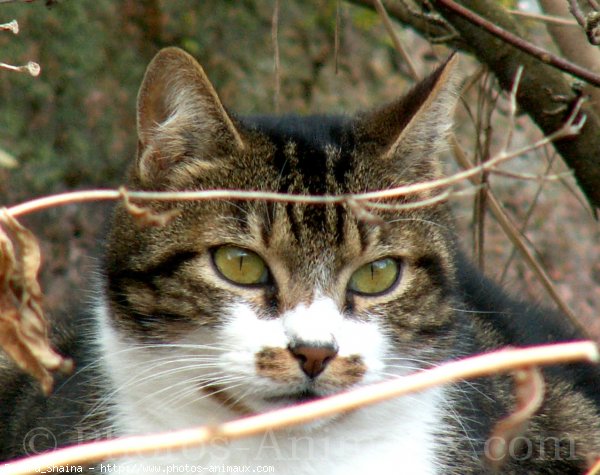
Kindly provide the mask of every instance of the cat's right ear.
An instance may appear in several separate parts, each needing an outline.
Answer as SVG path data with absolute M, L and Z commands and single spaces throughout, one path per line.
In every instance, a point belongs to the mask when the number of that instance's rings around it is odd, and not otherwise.
M 162 50 L 156 55 L 147 68 L 138 96 L 137 109 L 138 151 L 137 176 L 143 184 L 157 185 L 167 181 L 183 185 L 187 178 L 192 178 L 194 173 L 199 167 L 210 166 L 210 162 L 221 154 L 244 149 L 245 145 L 240 133 L 223 106 L 215 90 L 201 67 L 193 57 L 179 48 L 170 47 Z

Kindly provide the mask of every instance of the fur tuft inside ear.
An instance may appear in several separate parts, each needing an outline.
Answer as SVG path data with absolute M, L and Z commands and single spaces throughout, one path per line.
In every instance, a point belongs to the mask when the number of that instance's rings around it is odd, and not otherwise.
M 378 159 L 386 163 L 401 160 L 402 168 L 413 166 L 419 169 L 423 179 L 431 179 L 440 175 L 437 155 L 447 147 L 447 140 L 453 124 L 453 114 L 458 98 L 457 92 L 460 75 L 457 70 L 458 57 L 454 54 L 431 74 L 417 84 L 402 98 L 377 110 L 359 116 L 356 127 L 357 133 L 365 142 L 376 143 L 380 151 Z
M 203 161 L 205 165 L 225 151 L 240 150 L 244 148 L 244 142 L 234 123 L 225 110 L 212 85 L 201 67 L 193 57 L 180 49 L 171 47 L 161 50 L 148 66 L 138 95 L 137 116 L 138 138 L 138 177 L 142 183 L 156 183 L 174 175 L 179 175 L 179 179 L 175 180 L 181 182 L 186 169 L 201 167 Z M 190 161 L 195 161 L 197 166 L 191 166 Z

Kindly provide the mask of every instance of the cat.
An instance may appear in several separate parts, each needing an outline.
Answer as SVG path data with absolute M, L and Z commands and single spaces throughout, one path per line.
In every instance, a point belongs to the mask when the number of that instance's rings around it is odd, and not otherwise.
M 216 423 L 305 402 L 499 348 L 582 339 L 563 316 L 513 300 L 480 274 L 461 253 L 447 202 L 440 200 L 421 206 L 401 207 L 438 196 L 432 190 L 379 202 L 390 206 L 359 211 L 350 204 L 311 204 L 248 200 L 161 201 L 138 203 L 157 215 L 170 213 L 173 219 L 163 226 L 142 226 L 122 203 L 116 206 L 103 260 L 101 292 L 92 317 L 85 317 L 60 335 L 60 348 L 77 360 L 78 372 L 59 381 L 53 396 L 44 398 L 32 380 L 2 364 L 0 399 L 0 459 L 5 459 L 98 437 L 141 434 Z M 460 81 L 454 56 L 396 102 L 353 116 L 238 116 L 226 110 L 196 59 L 177 48 L 160 50 L 147 69 L 138 97 L 138 153 L 130 168 L 127 189 L 155 191 L 230 189 L 318 195 L 361 193 L 441 178 L 440 153 L 446 148 Z M 439 387 L 296 427 L 236 441 L 218 441 L 211 446 L 105 462 L 104 468 L 144 474 L 141 465 L 191 473 L 200 465 L 272 470 L 278 474 L 382 474 L 583 473 L 600 454 L 600 373 L 593 365 L 573 364 L 543 369 L 547 389 L 541 407 L 501 464 L 490 464 L 488 439 L 495 424 L 514 410 L 513 379 L 506 374 Z

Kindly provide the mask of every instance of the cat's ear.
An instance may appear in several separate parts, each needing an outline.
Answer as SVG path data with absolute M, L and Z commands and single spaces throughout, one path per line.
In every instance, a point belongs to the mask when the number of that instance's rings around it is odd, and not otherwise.
M 147 68 L 138 96 L 137 108 L 138 152 L 137 174 L 142 183 L 156 183 L 172 173 L 180 175 L 179 181 L 183 180 L 186 170 L 191 173 L 194 166 L 190 162 L 195 162 L 197 167 L 224 153 L 244 149 L 245 145 L 240 133 L 224 108 L 215 90 L 198 62 L 189 54 L 178 48 L 171 47 L 162 50 L 156 55 Z
M 361 142 L 375 143 L 377 147 L 377 160 L 384 163 L 386 167 L 393 162 L 401 160 L 404 167 L 410 164 L 418 168 L 421 174 L 429 175 L 422 178 L 434 178 L 440 173 L 437 155 L 447 147 L 447 139 L 453 123 L 453 114 L 458 98 L 457 89 L 460 76 L 457 71 L 458 56 L 454 54 L 432 73 L 413 87 L 404 97 L 379 109 L 360 115 L 356 123 L 356 130 L 360 137 Z

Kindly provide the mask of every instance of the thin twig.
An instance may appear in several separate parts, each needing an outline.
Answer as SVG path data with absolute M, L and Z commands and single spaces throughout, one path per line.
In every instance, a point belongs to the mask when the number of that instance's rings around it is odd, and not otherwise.
M 579 133 L 586 120 L 586 116 L 580 112 L 583 101 L 581 98 L 575 105 L 570 116 L 560 129 L 536 142 L 509 153 L 502 153 L 480 165 L 468 169 L 445 178 L 383 190 L 354 194 L 328 195 L 307 195 L 254 191 L 232 190 L 212 190 L 181 192 L 161 192 L 127 191 L 129 199 L 139 201 L 188 201 L 217 199 L 250 200 L 263 200 L 275 202 L 313 204 L 347 204 L 350 199 L 356 202 L 397 198 L 403 196 L 425 192 L 450 186 L 467 179 L 475 177 L 486 171 L 490 170 L 502 163 L 541 147 L 553 141 Z M 80 202 L 115 200 L 123 199 L 123 190 L 91 190 L 65 193 L 36 199 L 8 208 L 8 212 L 14 217 L 52 207 Z
M 417 201 L 412 203 L 393 204 L 373 202 L 366 202 L 366 207 L 373 209 L 378 209 L 398 211 L 414 209 L 432 205 L 447 200 L 451 197 L 465 196 L 476 192 L 482 187 L 478 186 L 474 186 L 458 191 L 447 190 L 431 198 Z
M 600 21 L 600 5 L 593 0 L 588 2 L 593 9 L 586 14 L 585 15 L 577 0 L 568 0 L 569 6 L 569 11 L 583 29 L 590 44 L 596 46 L 600 44 L 600 33 L 599 29 Z
M 578 26 L 577 21 L 557 16 L 528 12 L 517 10 L 507 10 L 511 15 L 524 17 L 533 20 L 541 21 L 547 23 L 568 26 Z
M 517 69 L 511 90 L 509 94 L 509 121 L 507 129 L 503 151 L 505 152 L 509 150 L 511 146 L 515 127 L 517 110 L 517 93 L 520 83 L 523 71 L 523 67 L 521 64 Z
M 121 438 L 78 445 L 5 464 L 0 470 L 1 475 L 17 475 L 34 473 L 52 467 L 94 463 L 104 460 L 134 455 L 155 454 L 159 451 L 178 450 L 205 445 L 217 440 L 233 440 L 312 421 L 316 419 L 358 409 L 364 406 L 449 383 L 541 365 L 570 363 L 578 361 L 597 362 L 600 358 L 597 347 L 592 341 L 539 346 L 521 349 L 506 349 L 450 362 L 406 376 L 363 387 L 318 400 L 228 422 L 215 426 L 206 426 L 165 433 Z
M 274 51 L 274 70 L 275 80 L 274 103 L 275 112 L 279 114 L 280 106 L 280 91 L 281 87 L 280 70 L 280 57 L 278 33 L 280 4 L 279 0 L 275 0 L 272 22 L 272 28 L 271 33 Z
M 397 2 L 387 2 L 386 9 L 390 16 L 401 22 L 410 26 L 419 32 L 431 42 L 446 41 L 450 43 L 455 42 L 454 45 L 458 46 L 457 42 L 461 41 L 460 37 L 452 26 L 447 23 L 441 16 L 436 13 L 422 13 L 411 6 L 409 2 L 399 1 Z M 375 0 L 347 0 L 351 3 L 372 9 L 375 9 Z M 460 44 L 461 49 L 469 45 Z
M 544 183 L 543 180 L 537 188 L 530 205 L 522 221 L 521 226 L 519 230 L 521 236 L 525 236 L 525 232 L 529 223 L 529 221 L 537 204 L 543 188 Z M 500 283 L 503 283 L 506 277 L 508 270 L 517 250 L 515 246 L 513 245 L 509 256 L 504 266 L 501 274 L 499 280 Z M 546 169 L 546 175 L 550 171 L 554 161 L 555 155 L 554 155 L 549 162 Z
M 400 0 L 400 2 L 403 6 L 409 13 L 412 16 L 423 19 L 434 24 L 446 27 L 450 32 L 454 32 L 452 26 L 447 23 L 438 13 L 430 9 L 430 11 L 425 11 L 423 3 L 420 10 L 412 6 L 410 1 Z M 390 5 L 391 8 L 394 5 Z M 370 0 L 373 2 L 375 0 Z
M 574 172 L 570 171 L 554 174 L 532 174 L 512 172 L 505 170 L 500 169 L 490 170 L 490 174 L 502 176 L 519 180 L 540 182 L 538 183 L 553 181 L 561 181 L 567 178 L 572 178 Z M 584 206 L 583 202 L 581 206 Z
M 587 471 L 585 475 L 600 475 L 600 458 L 598 458 L 588 471 Z
M 407 52 L 402 45 L 394 29 L 388 14 L 381 0 L 373 0 L 373 3 L 393 43 L 395 48 L 400 54 L 408 67 L 409 73 L 413 80 L 419 80 L 419 75 L 410 55 Z
M 495 195 L 491 191 L 488 195 L 488 205 L 490 210 L 508 238 L 519 251 L 545 289 L 559 308 L 571 322 L 582 334 L 587 336 L 589 333 L 582 325 L 557 292 L 551 280 L 542 266 L 524 243 L 523 239 L 515 225 L 506 213 Z M 472 165 L 470 160 L 462 150 L 456 139 L 453 139 L 453 148 L 456 161 L 465 168 L 469 169 Z
M 549 64 L 582 80 L 588 83 L 596 86 L 600 86 L 600 75 L 594 73 L 573 63 L 555 55 L 517 36 L 512 33 L 507 31 L 452 0 L 436 0 L 437 3 L 459 15 L 471 23 L 483 29 L 507 43 L 532 56 L 547 64 Z
M 578 0 L 568 0 L 570 13 L 572 14 L 576 21 L 579 25 L 585 28 L 586 24 L 585 16 L 584 15 L 577 1 Z
M 494 80 L 492 75 L 485 74 L 484 85 L 480 88 L 478 98 L 477 125 L 477 156 L 479 157 L 478 164 L 487 162 L 490 158 L 491 154 L 492 130 L 492 116 L 496 108 L 499 97 L 499 93 L 493 94 L 492 84 Z M 473 221 L 474 225 L 473 228 L 474 258 L 477 263 L 480 270 L 484 273 L 485 267 L 485 243 L 486 207 L 488 188 L 488 181 L 489 171 L 482 173 L 478 180 L 480 187 L 480 191 L 476 194 L 474 202 Z M 484 138 L 482 145 L 481 141 L 482 129 Z

